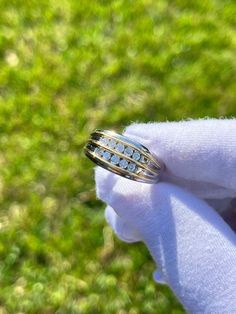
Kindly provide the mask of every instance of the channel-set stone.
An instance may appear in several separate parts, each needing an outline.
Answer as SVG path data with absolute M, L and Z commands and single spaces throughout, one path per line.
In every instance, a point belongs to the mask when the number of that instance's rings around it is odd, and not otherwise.
M 135 151 L 132 156 L 134 160 L 138 161 L 139 160 L 141 156 L 139 152 Z
M 109 160 L 111 156 L 110 152 L 106 151 L 104 151 L 103 154 L 103 158 L 107 160 Z
M 128 156 L 132 156 L 133 152 L 133 149 L 130 147 L 126 147 L 124 151 L 124 154 Z
M 124 149 L 124 145 L 122 143 L 118 143 L 116 146 L 116 150 L 121 153 L 123 153 Z
M 108 144 L 109 147 L 111 148 L 115 148 L 116 144 L 116 141 L 114 139 L 110 139 L 109 143 Z
M 119 166 L 124 169 L 127 168 L 128 164 L 128 161 L 124 159 L 122 159 L 121 161 L 120 159 Z
M 109 139 L 107 137 L 103 137 L 99 140 L 105 145 L 108 145 L 109 143 Z
M 130 172 L 134 172 L 136 169 L 136 165 L 133 163 L 129 163 L 128 165 L 128 169 Z
M 102 156 L 103 154 L 103 150 L 101 148 L 97 147 L 96 147 L 94 151 L 96 155 L 97 153 L 98 156 Z
M 146 158 L 142 155 L 141 154 L 140 161 L 142 163 L 146 163 L 147 162 Z
M 120 159 L 119 156 L 115 155 L 114 154 L 111 158 L 111 163 L 115 164 L 115 165 L 119 163 Z

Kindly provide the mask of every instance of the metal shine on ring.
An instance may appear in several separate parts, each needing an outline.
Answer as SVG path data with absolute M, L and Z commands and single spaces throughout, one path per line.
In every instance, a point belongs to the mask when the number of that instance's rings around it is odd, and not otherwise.
M 149 183 L 151 184 L 159 181 L 161 173 L 164 168 L 164 164 L 152 153 L 143 145 L 126 136 L 114 132 L 114 131 L 97 129 L 91 133 L 90 137 L 84 149 L 85 155 L 95 163 L 100 166 L 112 172 L 128 179 L 140 182 Z

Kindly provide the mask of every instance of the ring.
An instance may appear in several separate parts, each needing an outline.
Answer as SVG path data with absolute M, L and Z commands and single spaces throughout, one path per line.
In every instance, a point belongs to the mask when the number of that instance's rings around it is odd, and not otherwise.
M 159 159 L 144 146 L 140 143 L 123 135 L 113 132 L 115 131 L 97 129 L 91 133 L 90 137 L 84 149 L 85 155 L 95 163 L 100 166 L 114 173 L 131 180 L 147 183 L 155 183 L 159 181 L 164 165 Z

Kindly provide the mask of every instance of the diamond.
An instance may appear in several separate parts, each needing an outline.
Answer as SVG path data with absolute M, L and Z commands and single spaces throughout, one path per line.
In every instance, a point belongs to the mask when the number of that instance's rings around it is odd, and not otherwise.
M 124 151 L 124 145 L 122 143 L 118 143 L 116 146 L 116 150 L 121 153 Z
M 138 161 L 139 160 L 141 156 L 139 152 L 135 151 L 132 156 L 133 158 L 134 159 Z
M 133 163 L 129 163 L 128 165 L 128 169 L 130 172 L 134 172 L 136 169 L 136 165 Z
M 105 145 L 108 145 L 109 143 L 109 139 L 105 137 L 103 137 L 99 140 Z
M 107 160 L 109 160 L 111 156 L 110 152 L 106 151 L 103 152 L 103 157 Z
M 132 156 L 133 152 L 133 149 L 129 147 L 126 147 L 124 151 L 124 154 L 128 156 Z
M 125 167 L 126 169 L 128 165 L 128 161 L 124 159 L 120 160 L 119 164 L 121 168 L 125 169 Z
M 146 163 L 147 161 L 147 159 L 142 155 L 141 154 L 140 161 L 142 163 Z
M 103 150 L 101 148 L 97 147 L 96 147 L 94 151 L 95 153 L 96 154 L 100 156 L 103 154 Z
M 114 154 L 111 158 L 111 163 L 116 164 L 118 164 L 120 160 L 119 156 L 115 155 Z
M 116 141 L 112 139 L 111 138 L 108 144 L 108 145 L 110 148 L 114 148 L 116 145 Z

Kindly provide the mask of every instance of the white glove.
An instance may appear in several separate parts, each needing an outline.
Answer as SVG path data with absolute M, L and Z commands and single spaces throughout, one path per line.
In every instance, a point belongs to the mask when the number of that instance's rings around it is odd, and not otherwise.
M 173 290 L 188 312 L 193 313 L 231 314 L 236 313 L 236 235 L 216 211 L 230 218 L 233 227 L 236 208 L 235 198 L 236 194 L 236 120 L 208 120 L 162 123 L 133 124 L 127 128 L 124 134 L 138 141 L 144 145 L 165 162 L 166 169 L 161 182 L 152 185 L 128 180 L 99 167 L 95 169 L 97 196 L 108 204 L 106 211 L 106 218 L 119 238 L 127 242 L 144 241 L 159 268 L 154 274 L 155 281 L 165 281 Z

